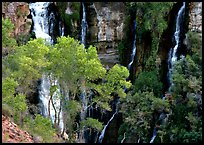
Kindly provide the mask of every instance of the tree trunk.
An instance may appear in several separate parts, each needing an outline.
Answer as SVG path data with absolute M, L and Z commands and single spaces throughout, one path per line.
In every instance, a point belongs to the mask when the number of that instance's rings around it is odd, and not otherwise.
M 52 96 L 50 96 L 50 98 L 48 102 L 48 116 L 51 117 L 50 114 L 50 105 L 52 98 Z
M 62 102 L 60 98 L 60 106 L 58 114 L 58 122 L 57 123 L 59 127 L 60 121 L 60 115 L 62 108 Z
M 56 125 L 57 117 L 57 112 L 53 102 L 53 99 L 51 99 L 51 101 L 55 114 L 54 125 Z

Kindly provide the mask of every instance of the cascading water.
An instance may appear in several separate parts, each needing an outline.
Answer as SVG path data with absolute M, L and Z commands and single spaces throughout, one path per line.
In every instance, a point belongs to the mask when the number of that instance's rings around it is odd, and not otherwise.
M 86 12 L 84 3 L 82 1 L 82 11 L 83 15 L 82 13 L 81 29 L 81 39 L 80 41 L 82 45 L 83 43 L 85 47 L 86 43 L 86 31 L 87 27 L 86 16 Z M 86 97 L 86 91 L 84 87 L 82 90 L 81 99 L 82 105 L 82 109 L 83 108 L 80 113 L 80 117 L 81 121 L 86 119 L 87 108 L 88 102 L 87 98 Z M 81 134 L 79 134 L 79 139 L 80 141 L 78 142 L 85 142 L 86 138 L 85 140 L 85 132 L 83 127 Z
M 85 39 L 86 37 L 86 31 L 88 24 L 87 26 L 86 16 L 86 12 L 85 7 L 83 1 L 82 3 L 82 7 L 83 15 L 81 25 L 82 30 L 81 31 L 81 43 L 85 45 L 86 45 Z
M 33 30 L 35 33 L 36 38 L 40 38 L 40 37 L 45 39 L 46 41 L 51 43 L 51 37 L 47 34 L 49 34 L 48 25 L 47 9 L 46 9 L 50 3 L 51 2 L 39 2 L 35 3 L 30 3 L 29 6 L 30 10 L 31 8 L 31 13 L 34 24 L 34 28 Z
M 106 129 L 109 124 L 113 119 L 116 114 L 117 114 L 117 109 L 115 112 L 107 123 L 104 127 L 102 131 L 100 136 L 99 137 L 99 143 L 102 143 Z
M 81 25 L 81 43 L 85 45 L 86 31 L 87 26 L 86 17 L 86 13 L 84 4 L 82 1 L 82 8 L 83 14 Z M 87 99 L 85 98 L 86 96 L 86 91 L 84 88 L 82 91 L 81 97 L 83 109 L 84 111 L 81 112 L 81 119 L 85 119 L 86 112 L 87 108 Z
M 42 108 L 42 115 L 46 116 L 47 117 L 49 116 L 48 109 L 50 106 L 50 117 L 52 121 L 52 123 L 54 123 L 54 119 L 58 120 L 58 116 L 60 105 L 60 100 L 58 99 L 56 99 L 56 95 L 59 94 L 60 94 L 59 85 L 57 81 L 57 80 L 52 79 L 52 75 L 48 76 L 44 74 L 42 77 L 41 88 L 39 94 L 40 99 L 42 102 L 43 107 Z M 38 2 L 34 3 L 30 3 L 29 6 L 30 10 L 31 8 L 31 13 L 34 24 L 34 28 L 33 30 L 35 33 L 36 38 L 41 38 L 45 39 L 45 41 L 51 43 L 49 44 L 53 45 L 53 40 L 49 34 L 50 33 L 49 28 L 51 27 L 53 30 L 53 24 L 50 24 L 50 26 L 48 22 L 52 19 L 54 18 L 53 15 L 53 13 L 51 13 L 51 17 L 48 16 L 48 14 L 47 7 L 52 3 L 50 2 Z M 50 87 L 54 85 L 58 85 L 58 89 L 54 92 L 53 97 L 53 104 L 51 102 L 49 107 L 48 104 L 50 96 Z M 61 132 L 62 132 L 64 124 L 62 118 L 62 112 L 60 112 L 60 120 L 59 125 Z M 53 107 L 53 105 L 56 109 L 57 117 L 55 118 L 55 111 Z
M 153 133 L 153 135 L 151 139 L 150 143 L 153 143 L 154 139 L 155 139 L 157 134 L 156 128 L 155 126 Z
M 134 30 L 133 28 L 134 36 L 133 47 L 132 48 L 131 59 L 129 60 L 131 60 L 129 64 L 128 65 L 128 70 L 130 71 L 132 65 L 134 61 L 134 59 L 136 52 L 136 20 L 134 20 Z
M 59 28 L 60 36 L 64 36 L 64 26 L 62 22 L 60 20 L 59 23 Z
M 183 4 L 179 11 L 177 15 L 176 24 L 176 29 L 174 35 L 174 36 L 176 43 L 175 47 L 172 49 L 170 49 L 169 54 L 168 63 L 169 61 L 168 67 L 169 71 L 167 75 L 168 79 L 169 78 L 170 82 L 169 91 L 173 85 L 172 82 L 171 78 L 172 76 L 172 72 L 174 63 L 177 61 L 177 55 L 176 57 L 177 50 L 179 46 L 180 40 L 180 36 L 182 24 L 181 22 L 183 21 L 182 18 L 183 18 L 182 15 L 184 15 L 185 11 L 185 2 L 183 2 Z M 155 126 L 154 128 L 153 135 L 151 139 L 150 143 L 153 143 L 154 139 L 155 139 L 157 134 L 157 130 Z M 164 100 L 165 99 L 165 95 L 162 99 Z M 164 114 L 161 114 L 160 117 L 163 115 L 164 116 Z M 165 117 L 163 117 L 162 120 L 166 118 Z
M 175 47 L 172 49 L 170 49 L 168 61 L 169 62 L 168 67 L 169 72 L 168 72 L 167 76 L 169 77 L 170 84 L 169 89 L 171 89 L 172 84 L 173 86 L 172 81 L 172 79 L 171 81 L 173 66 L 174 64 L 177 60 L 177 55 L 176 55 L 178 47 L 179 47 L 180 40 L 181 26 L 182 23 L 180 22 L 184 21 L 182 19 L 185 12 L 185 2 L 183 2 L 183 6 L 180 9 L 177 16 L 176 23 L 176 32 L 175 30 L 174 36 L 176 43 Z

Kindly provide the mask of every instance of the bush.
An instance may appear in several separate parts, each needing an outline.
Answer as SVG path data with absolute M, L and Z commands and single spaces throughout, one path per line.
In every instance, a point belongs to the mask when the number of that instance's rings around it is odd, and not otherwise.
M 29 128 L 33 135 L 36 136 L 41 136 L 43 140 L 44 143 L 48 143 L 49 141 L 49 143 L 53 142 L 53 138 L 55 133 L 55 129 L 52 127 L 52 123 L 50 119 L 46 118 L 45 118 L 42 116 L 38 114 L 34 120 L 35 121 L 30 122 L 30 128 Z
M 156 96 L 161 96 L 162 83 L 159 81 L 156 71 L 151 71 L 147 72 L 144 72 L 140 73 L 138 77 L 135 82 L 135 91 L 139 91 L 139 90 L 143 92 L 144 91 L 151 91 L 149 92 L 153 91 Z
M 6 104 L 2 104 L 2 114 L 6 116 L 11 117 L 13 116 L 13 111 L 11 107 Z

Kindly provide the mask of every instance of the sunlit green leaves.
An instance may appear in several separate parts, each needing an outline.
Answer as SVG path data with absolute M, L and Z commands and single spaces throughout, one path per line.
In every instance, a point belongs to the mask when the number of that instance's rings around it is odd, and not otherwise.
M 13 78 L 8 77 L 4 80 L 2 80 L 2 97 L 13 96 L 14 92 L 15 92 L 15 88 L 16 88 L 18 84 Z
M 14 25 L 9 18 L 4 19 L 2 16 L 2 46 L 7 48 L 8 49 L 13 47 L 17 45 L 16 42 L 16 40 L 15 39 L 10 37 L 10 36 L 14 29 Z
M 31 123 L 32 128 L 30 129 L 34 135 L 37 135 L 42 136 L 44 144 L 45 142 L 49 143 L 47 142 L 51 142 L 53 141 L 53 137 L 55 132 L 55 130 L 52 126 L 52 124 L 51 120 L 40 115 L 36 115 L 35 120 L 32 122 Z

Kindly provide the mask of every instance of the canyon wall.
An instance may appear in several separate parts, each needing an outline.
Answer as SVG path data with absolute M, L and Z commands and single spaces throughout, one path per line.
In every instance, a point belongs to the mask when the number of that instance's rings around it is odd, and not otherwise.
M 32 23 L 32 19 L 27 17 L 30 15 L 29 4 L 26 2 L 2 2 L 2 17 L 6 18 L 7 17 L 14 23 L 15 29 L 13 35 L 14 36 L 24 35 L 28 35 L 30 32 L 31 27 Z
M 99 57 L 104 65 L 104 66 L 108 67 L 112 67 L 114 64 L 119 63 L 119 57 L 117 48 L 119 43 L 122 39 L 124 34 L 123 31 L 125 15 L 125 6 L 123 2 L 111 3 L 113 2 L 96 2 L 92 3 L 86 3 L 87 11 L 87 22 L 88 26 L 87 39 L 87 44 L 96 46 L 98 51 Z

